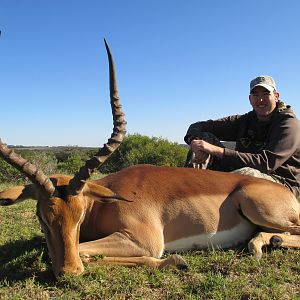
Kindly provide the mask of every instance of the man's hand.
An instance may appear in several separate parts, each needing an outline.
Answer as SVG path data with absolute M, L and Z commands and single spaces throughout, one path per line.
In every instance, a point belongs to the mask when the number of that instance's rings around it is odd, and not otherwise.
M 203 140 L 193 140 L 190 145 L 191 150 L 194 152 L 195 156 L 193 162 L 197 163 L 201 163 L 205 162 L 209 155 L 216 156 L 220 158 L 222 158 L 224 154 L 224 148 L 211 144 Z

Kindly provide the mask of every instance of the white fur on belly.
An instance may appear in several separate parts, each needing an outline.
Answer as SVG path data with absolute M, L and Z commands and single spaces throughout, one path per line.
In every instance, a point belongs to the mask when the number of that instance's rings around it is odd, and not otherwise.
M 240 243 L 249 240 L 253 235 L 255 231 L 256 226 L 243 218 L 241 223 L 229 230 L 219 231 L 220 232 L 205 233 L 198 235 L 188 237 L 179 239 L 165 244 L 165 251 L 185 251 L 195 249 L 217 248 L 218 249 L 229 248 L 235 246 Z

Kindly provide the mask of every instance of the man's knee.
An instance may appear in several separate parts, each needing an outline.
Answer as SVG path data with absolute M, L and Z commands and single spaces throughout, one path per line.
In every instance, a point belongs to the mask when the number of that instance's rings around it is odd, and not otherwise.
M 244 168 L 237 169 L 232 171 L 232 173 L 239 173 L 239 174 L 251 176 L 268 180 L 275 182 L 279 182 L 279 181 L 275 179 L 275 178 L 256 169 L 249 167 L 242 167 Z
M 242 167 L 244 168 L 237 169 L 232 171 L 232 173 L 236 173 L 250 176 L 257 177 L 261 177 L 262 175 L 262 174 L 259 170 L 251 168 L 252 167 Z

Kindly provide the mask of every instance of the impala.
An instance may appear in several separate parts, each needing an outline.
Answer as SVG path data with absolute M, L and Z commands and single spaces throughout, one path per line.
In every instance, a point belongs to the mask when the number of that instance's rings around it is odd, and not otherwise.
M 93 257 L 102 255 L 103 259 L 95 261 L 100 264 L 114 264 L 130 266 L 143 265 L 160 268 L 172 265 L 179 267 L 185 267 L 185 262 L 177 253 L 161 260 L 164 251 L 183 252 L 191 249 L 208 248 L 228 248 L 249 241 L 249 249 L 258 259 L 262 254 L 262 247 L 270 243 L 275 231 L 284 247 L 298 247 L 300 243 L 300 209 L 298 201 L 288 189 L 278 184 L 261 179 L 236 174 L 185 168 L 157 167 L 149 165 L 141 165 L 127 168 L 98 180 L 87 181 L 93 171 L 97 168 L 115 151 L 122 141 L 126 124 L 119 99 L 116 83 L 114 65 L 110 51 L 105 41 L 109 61 L 110 87 L 110 94 L 114 125 L 113 133 L 108 141 L 73 177 L 62 175 L 45 176 L 42 171 L 10 149 L 0 139 L 0 153 L 1 157 L 29 178 L 33 183 L 15 187 L 0 192 L 0 205 L 10 205 L 28 199 L 35 199 L 37 203 L 37 215 L 46 240 L 55 276 L 66 273 L 80 274 L 84 270 L 83 263 L 93 261 Z M 257 234 L 259 228 L 264 228 L 264 232 Z

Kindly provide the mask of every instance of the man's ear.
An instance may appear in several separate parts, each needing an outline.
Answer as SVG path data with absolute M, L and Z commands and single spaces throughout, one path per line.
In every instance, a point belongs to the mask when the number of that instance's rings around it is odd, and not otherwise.
M 10 188 L 0 192 L 0 206 L 5 206 L 15 204 L 22 201 L 29 199 L 32 199 L 37 200 L 37 197 L 36 188 L 34 184 L 27 184 L 29 185 L 18 186 Z
M 128 200 L 117 194 L 110 189 L 100 185 L 92 183 L 93 182 L 86 182 L 83 192 L 84 196 L 90 197 L 92 199 L 96 201 L 109 203 L 114 202 L 121 200 L 124 201 L 130 202 L 132 201 Z
M 250 105 L 252 106 L 251 97 L 251 95 L 248 96 L 250 97 L 248 97 Z

